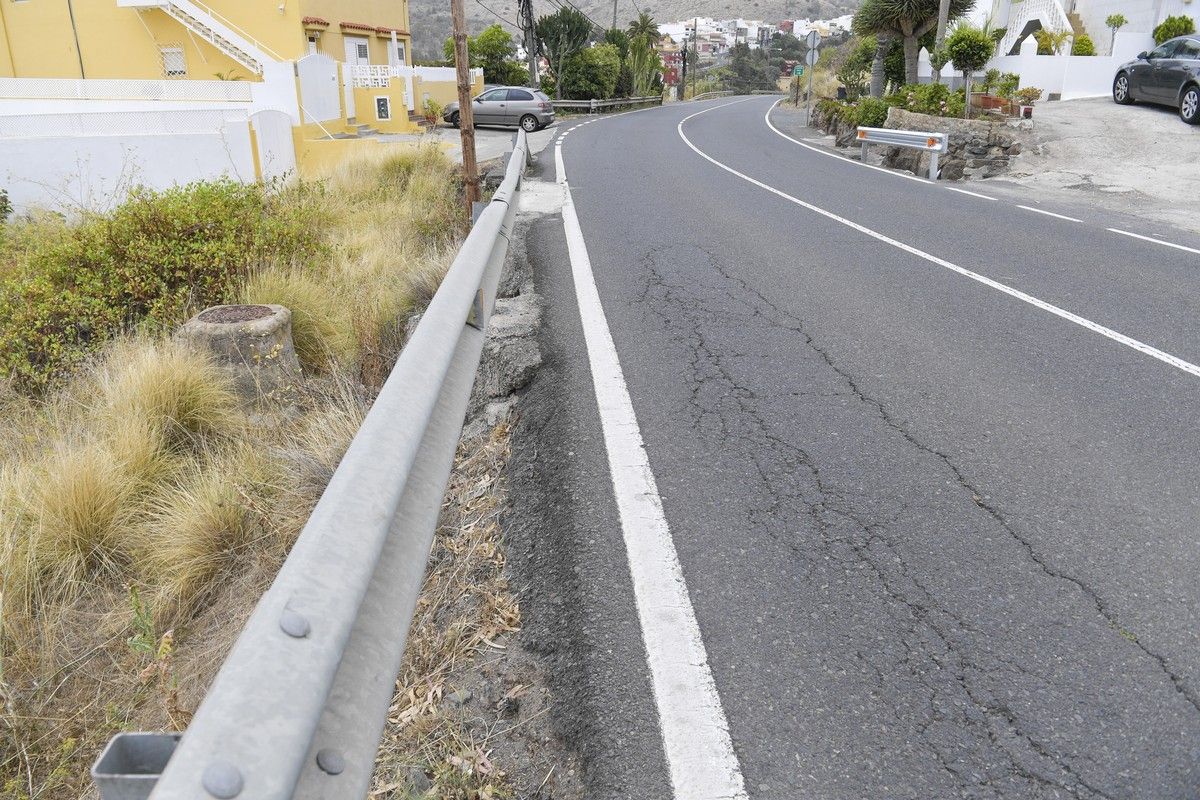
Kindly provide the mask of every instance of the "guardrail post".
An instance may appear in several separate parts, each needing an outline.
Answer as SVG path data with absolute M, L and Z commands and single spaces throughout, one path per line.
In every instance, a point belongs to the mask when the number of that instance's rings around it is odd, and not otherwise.
M 597 104 L 594 98 L 590 100 L 589 106 L 590 110 L 589 113 L 596 113 Z
M 929 180 L 936 181 L 938 177 L 939 151 L 933 150 L 931 152 L 931 156 L 929 170 Z
M 861 146 L 861 161 L 866 164 L 867 158 L 868 146 L 868 142 L 864 140 Z

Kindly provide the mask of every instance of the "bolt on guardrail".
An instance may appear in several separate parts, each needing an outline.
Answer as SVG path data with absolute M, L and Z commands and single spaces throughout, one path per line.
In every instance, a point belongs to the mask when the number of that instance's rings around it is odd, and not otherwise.
M 509 243 L 521 181 L 529 157 L 527 136 L 519 131 L 503 182 L 473 227 L 272 584 L 260 600 L 177 746 L 169 734 L 120 734 L 111 741 L 91 771 L 104 800 L 254 799 L 365 798 L 460 433 Z
M 939 173 L 938 169 L 939 155 L 948 151 L 948 142 L 946 133 L 932 132 L 922 132 L 892 129 L 865 127 L 858 127 L 856 137 L 861 144 L 862 159 L 865 164 L 869 144 L 881 144 L 922 150 L 930 153 L 929 180 L 936 181 Z

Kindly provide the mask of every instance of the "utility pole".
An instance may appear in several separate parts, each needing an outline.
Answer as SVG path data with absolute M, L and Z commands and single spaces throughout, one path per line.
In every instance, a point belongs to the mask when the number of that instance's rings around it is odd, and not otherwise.
M 471 91 L 472 87 L 471 81 L 465 17 L 464 0 L 451 0 L 451 7 L 459 108 L 459 117 L 464 175 L 465 200 L 468 221 L 472 219 L 473 203 L 481 200 L 478 169 L 476 158 Z
M 683 45 L 681 53 L 682 59 L 680 78 L 678 89 L 679 94 L 678 100 L 683 101 L 685 98 L 687 83 L 687 72 L 688 66 L 689 44 L 688 38 L 685 34 L 683 38 Z
M 528 65 L 530 87 L 534 89 L 540 89 L 540 83 L 537 73 L 537 59 L 538 49 L 532 5 L 532 0 L 518 0 L 518 20 L 524 33 Z
M 618 0 L 613 0 L 613 14 L 612 29 L 616 30 L 617 26 Z
M 699 71 L 698 44 L 698 17 L 694 19 L 693 34 L 693 45 L 696 56 L 697 64 L 695 69 L 693 70 L 692 83 L 693 98 L 695 98 L 696 90 L 696 75 Z

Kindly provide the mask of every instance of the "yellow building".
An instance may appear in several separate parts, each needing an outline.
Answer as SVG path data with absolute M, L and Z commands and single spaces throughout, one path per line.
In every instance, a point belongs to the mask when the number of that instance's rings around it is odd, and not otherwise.
M 4 0 L 0 0 L 0 77 L 190 79 L 258 79 L 266 62 L 295 60 L 313 52 L 353 64 L 412 65 L 408 0 L 205 0 Z

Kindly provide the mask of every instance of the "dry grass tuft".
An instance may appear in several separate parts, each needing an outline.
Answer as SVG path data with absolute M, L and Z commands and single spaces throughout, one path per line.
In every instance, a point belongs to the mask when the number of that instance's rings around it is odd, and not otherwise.
M 127 339 L 118 341 L 94 373 L 94 390 L 101 399 L 95 410 L 98 428 L 118 428 L 123 420 L 134 419 L 151 426 L 161 426 L 163 433 L 172 443 L 179 444 L 197 437 L 234 434 L 238 427 L 238 401 L 230 378 L 205 355 L 172 340 Z
M 263 503 L 276 480 L 268 459 L 252 445 L 239 445 L 187 465 L 173 481 L 148 498 L 137 541 L 132 544 L 137 569 L 145 584 L 155 588 L 154 606 L 159 627 L 169 628 L 180 622 L 193 611 L 217 576 L 234 565 L 236 560 L 253 541 L 254 528 L 248 507 Z
M 262 270 L 249 280 L 243 294 L 243 302 L 254 304 L 278 304 L 290 309 L 292 316 L 292 331 L 295 350 L 303 368 L 310 373 L 324 373 L 333 362 L 351 363 L 356 350 L 351 319 L 351 305 L 343 293 L 310 272 L 294 267 Z

